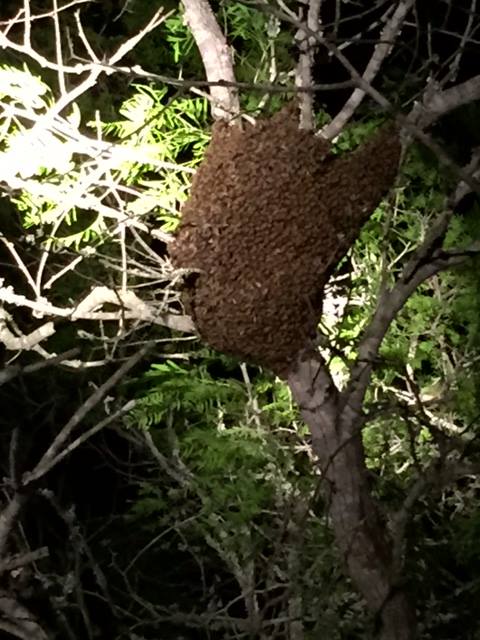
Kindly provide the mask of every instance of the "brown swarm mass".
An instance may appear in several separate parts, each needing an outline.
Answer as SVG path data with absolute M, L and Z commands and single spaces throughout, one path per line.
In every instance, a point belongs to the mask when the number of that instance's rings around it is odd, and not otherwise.
M 332 271 L 356 239 L 361 228 L 392 183 L 397 170 L 400 148 L 396 133 L 390 128 L 383 129 L 371 140 L 354 152 L 339 157 L 329 154 L 329 143 L 307 131 L 299 130 L 294 111 L 289 108 L 244 130 L 217 122 L 205 159 L 194 178 L 190 197 L 183 209 L 182 222 L 170 252 L 175 267 L 198 270 L 198 276 L 190 280 L 187 293 L 189 309 L 201 336 L 211 347 L 268 367 L 280 375 L 285 375 L 295 355 L 315 333 L 321 310 L 323 288 Z

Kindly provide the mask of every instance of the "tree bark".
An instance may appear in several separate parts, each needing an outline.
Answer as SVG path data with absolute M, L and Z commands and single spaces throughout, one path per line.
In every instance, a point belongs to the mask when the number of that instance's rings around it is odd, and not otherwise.
M 215 119 L 222 118 L 230 118 L 238 116 L 240 109 L 237 91 L 230 87 L 222 86 L 221 82 L 235 83 L 231 53 L 225 37 L 207 0 L 182 0 L 186 21 L 193 35 L 201 56 L 207 79 L 212 85 L 209 90 L 213 101 L 212 114 Z
M 287 379 L 292 393 L 300 408 L 304 420 L 311 430 L 314 451 L 318 458 L 328 488 L 329 510 L 336 541 L 350 576 L 365 600 L 369 609 L 378 619 L 380 629 L 378 637 L 382 640 L 413 640 L 416 636 L 415 612 L 406 595 L 400 587 L 393 568 L 392 555 L 392 543 L 380 511 L 369 490 L 361 432 L 362 416 L 349 408 L 347 396 L 343 396 L 336 388 L 320 355 L 313 350 L 302 353 Z

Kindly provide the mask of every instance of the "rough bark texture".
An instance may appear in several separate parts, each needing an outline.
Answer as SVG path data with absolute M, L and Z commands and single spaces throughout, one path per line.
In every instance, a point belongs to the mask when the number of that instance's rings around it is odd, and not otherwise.
M 291 390 L 312 433 L 314 450 L 320 462 L 329 490 L 330 515 L 338 545 L 350 576 L 364 597 L 371 612 L 379 617 L 381 640 L 411 640 L 415 639 L 415 613 L 410 605 L 404 592 L 398 587 L 391 554 L 392 545 L 378 507 L 369 491 L 361 433 L 362 417 L 351 411 L 345 397 L 337 391 L 320 356 L 313 349 L 302 353 L 291 371 L 288 379 Z
M 186 21 L 194 37 L 200 52 L 208 81 L 213 83 L 209 90 L 213 101 L 212 113 L 215 118 L 231 118 L 238 115 L 240 109 L 237 91 L 230 87 L 223 87 L 217 83 L 223 81 L 234 83 L 235 79 L 230 51 L 224 35 L 221 30 L 214 14 L 207 0 L 182 0 Z
M 190 197 L 183 210 L 181 227 L 170 253 L 176 267 L 198 270 L 198 276 L 189 283 L 189 309 L 202 338 L 214 348 L 266 366 L 283 376 L 298 352 L 315 333 L 321 310 L 323 288 L 333 269 L 355 240 L 361 228 L 391 184 L 397 171 L 400 148 L 396 133 L 387 127 L 355 152 L 338 156 L 329 153 L 329 143 L 299 128 L 295 106 L 290 105 L 274 117 L 243 130 L 220 123 L 215 124 L 211 145 L 193 183 Z

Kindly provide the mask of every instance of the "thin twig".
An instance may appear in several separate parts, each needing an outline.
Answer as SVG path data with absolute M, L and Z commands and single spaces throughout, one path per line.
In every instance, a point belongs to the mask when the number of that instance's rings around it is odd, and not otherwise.
M 24 0 L 23 4 L 24 8 L 24 35 L 23 42 L 25 47 L 31 48 L 31 17 L 30 4 L 30 0 Z
M 5 246 L 11 254 L 23 274 L 24 274 L 27 281 L 36 296 L 40 293 L 39 292 L 35 282 L 25 264 L 18 253 L 13 242 L 9 241 L 0 231 L 0 239 Z
M 405 18 L 416 0 L 400 0 L 396 10 L 381 32 L 380 39 L 364 72 L 362 78 L 370 86 L 379 71 L 384 60 L 389 54 L 398 36 Z M 358 87 L 353 92 L 348 100 L 340 111 L 331 122 L 322 129 L 322 136 L 328 139 L 333 139 L 342 131 L 345 125 L 351 118 L 363 100 L 366 94 L 365 89 Z
M 23 376 L 40 370 L 47 367 L 65 363 L 71 358 L 80 352 L 80 348 L 76 347 L 60 354 L 52 356 L 38 362 L 24 366 L 16 365 L 11 365 L 1 370 L 0 371 L 0 386 L 19 376 Z
M 86 416 L 105 396 L 136 364 L 142 360 L 151 347 L 151 344 L 147 344 L 123 363 L 121 367 L 107 380 L 100 386 L 95 391 L 74 413 L 70 419 L 61 430 L 33 470 L 24 474 L 22 481 L 24 486 L 27 486 L 35 480 L 43 476 L 51 467 L 54 462 L 61 454 L 61 450 L 73 432 Z
M 99 422 L 75 439 L 58 454 L 47 463 L 42 466 L 41 475 L 33 476 L 35 475 L 29 476 L 29 481 L 37 479 L 49 471 L 82 444 L 109 425 L 116 421 L 134 408 L 136 403 L 136 400 L 130 400 L 119 409 Z
M 25 17 L 20 18 L 19 15 L 25 14 L 23 10 L 21 10 L 18 15 L 8 20 L 0 21 L 0 26 L 5 26 L 9 28 L 17 24 L 22 24 L 27 22 Z M 87 4 L 91 3 L 91 0 L 74 0 L 61 6 L 57 10 L 58 13 L 65 11 L 75 6 L 82 4 Z M 39 20 L 48 18 L 52 18 L 54 10 L 42 13 L 29 16 L 28 22 L 31 23 Z

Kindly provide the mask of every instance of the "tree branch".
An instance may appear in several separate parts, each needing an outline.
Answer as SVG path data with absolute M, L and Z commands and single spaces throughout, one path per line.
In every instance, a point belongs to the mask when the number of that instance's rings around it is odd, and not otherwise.
M 449 251 L 438 250 L 433 253 L 429 261 L 424 264 L 420 261 L 408 276 L 406 270 L 396 283 L 392 289 L 386 289 L 379 297 L 376 310 L 359 344 L 357 360 L 351 371 L 350 381 L 343 395 L 344 401 L 350 406 L 351 410 L 360 414 L 362 406 L 370 380 L 373 367 L 377 359 L 379 350 L 383 340 L 391 324 L 404 305 L 420 284 L 439 272 L 464 263 L 472 254 L 480 252 L 480 245 L 475 244 L 467 248 Z
M 124 362 L 121 367 L 94 392 L 74 413 L 70 419 L 61 430 L 35 467 L 31 472 L 25 473 L 22 479 L 22 485 L 27 486 L 44 475 L 53 465 L 56 458 L 61 455 L 61 451 L 73 432 L 86 416 L 105 396 L 110 389 L 114 388 L 119 381 L 144 357 L 152 345 L 148 344 Z
M 398 6 L 390 19 L 385 26 L 381 33 L 379 41 L 375 47 L 373 54 L 363 74 L 362 78 L 364 82 L 370 85 L 377 75 L 384 60 L 390 53 L 400 32 L 404 20 L 416 0 L 400 0 Z M 322 136 L 328 139 L 334 139 L 343 129 L 365 97 L 366 91 L 362 88 L 358 86 L 354 91 L 339 113 L 335 117 L 332 122 L 325 126 L 322 131 Z
M 407 119 L 422 129 L 429 127 L 446 114 L 461 106 L 475 101 L 480 99 L 480 75 L 477 75 L 464 82 L 442 91 L 433 84 L 426 89 L 422 101 L 416 104 Z
M 298 355 L 297 360 L 288 377 L 288 382 L 294 398 L 299 406 L 304 420 L 311 430 L 314 450 L 319 460 L 323 475 L 329 487 L 330 515 L 336 540 L 351 577 L 366 600 L 370 610 L 381 617 L 383 624 L 382 638 L 390 640 L 413 640 L 415 625 L 415 614 L 401 589 L 396 591 L 392 569 L 392 545 L 379 513 L 379 509 L 369 490 L 361 432 L 362 417 L 343 404 L 322 357 L 313 349 L 308 349 Z
M 194 38 L 200 53 L 205 70 L 208 82 L 225 81 L 235 83 L 235 78 L 232 61 L 232 55 L 208 0 L 182 0 L 185 13 L 185 18 Z M 212 113 L 215 119 L 224 118 L 231 119 L 239 114 L 240 109 L 237 91 L 233 88 L 212 85 L 209 90 L 214 102 Z
M 26 500 L 26 495 L 15 492 L 8 504 L 2 511 L 0 514 L 0 558 L 4 558 L 6 550 L 8 539 L 15 524 L 22 508 Z
M 101 320 L 118 320 L 122 318 L 143 321 L 163 326 L 182 332 L 195 333 L 195 328 L 190 317 L 166 313 L 156 310 L 143 301 L 132 291 L 123 292 L 114 290 L 107 287 L 96 287 L 75 307 L 65 308 L 54 305 L 44 298 L 36 300 L 29 300 L 25 296 L 15 293 L 12 286 L 0 287 L 0 302 L 12 304 L 18 307 L 25 307 L 31 309 L 41 316 L 50 316 L 75 320 L 83 319 L 96 321 Z M 107 303 L 113 304 L 123 307 L 120 311 L 108 312 L 95 310 Z M 44 331 L 50 335 L 50 323 L 46 323 Z
M 81 445 L 97 433 L 126 414 L 133 409 L 135 405 L 135 401 L 131 400 L 114 412 L 83 433 L 57 453 L 56 455 L 48 460 L 46 458 L 43 464 L 39 464 L 31 474 L 27 474 L 28 483 L 38 479 L 44 475 Z
M 54 366 L 56 364 L 61 364 L 73 356 L 78 354 L 80 350 L 77 348 L 73 348 L 58 355 L 55 355 L 43 360 L 24 366 L 16 365 L 11 365 L 6 367 L 0 371 L 0 386 L 1 386 L 17 376 L 29 374 L 50 366 Z
M 296 36 L 301 51 L 296 70 L 296 86 L 307 89 L 313 85 L 312 66 L 314 62 L 315 49 L 319 46 L 316 39 L 311 37 L 304 29 L 299 29 Z M 314 123 L 313 94 L 309 92 L 299 94 L 300 110 L 300 127 L 309 130 L 314 130 Z M 321 9 L 322 0 L 309 0 L 306 24 L 308 30 L 317 33 L 321 33 L 320 29 Z
M 9 557 L 2 561 L 0 561 L 0 575 L 6 571 L 10 571 L 15 569 L 24 567 L 32 563 L 37 562 L 42 559 L 49 557 L 50 553 L 48 547 L 44 546 L 34 550 L 23 553 L 19 553 Z
M 0 593 L 0 610 L 5 618 L 0 623 L 0 627 L 21 640 L 48 640 L 47 636 L 37 621 L 33 613 L 29 610 L 15 598 L 12 598 L 11 595 L 4 591 Z

